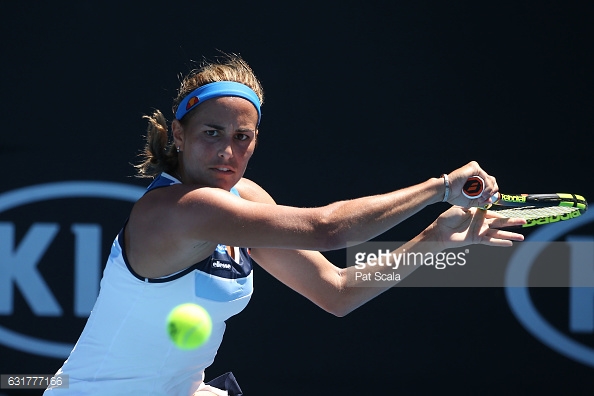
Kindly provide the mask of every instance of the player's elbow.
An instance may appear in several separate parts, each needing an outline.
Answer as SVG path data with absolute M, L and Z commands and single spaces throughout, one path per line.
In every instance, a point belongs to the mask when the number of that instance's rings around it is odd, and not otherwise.
M 328 313 L 339 318 L 341 318 L 345 316 L 353 310 L 338 301 L 330 301 L 326 300 L 324 301 L 320 301 L 316 302 L 316 305 L 323 310 Z
M 328 304 L 322 307 L 325 311 L 339 318 L 344 317 L 353 311 L 356 307 L 341 301 L 336 301 L 336 302 Z
M 319 306 L 327 312 L 339 318 L 344 317 L 361 305 L 361 301 L 353 294 L 353 290 L 347 286 L 347 272 L 345 268 L 341 268 L 336 271 L 336 276 L 332 282 L 331 293 L 326 294 L 318 303 Z
M 353 311 L 353 309 L 349 307 L 343 306 L 339 307 L 337 307 L 331 311 L 329 312 L 333 315 L 339 318 L 345 317 L 347 315 L 351 312 Z

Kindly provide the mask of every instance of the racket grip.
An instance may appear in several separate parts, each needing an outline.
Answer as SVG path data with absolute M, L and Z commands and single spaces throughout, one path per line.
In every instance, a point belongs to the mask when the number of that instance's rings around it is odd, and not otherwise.
M 494 194 L 491 197 L 491 202 L 492 204 L 496 204 L 499 201 L 500 197 L 500 193 L 498 192 Z
M 490 208 L 499 201 L 500 197 L 499 191 L 491 196 L 491 203 L 484 205 L 481 209 L 487 210 Z
M 466 198 L 473 199 L 480 197 L 484 189 L 485 182 L 480 176 L 476 175 L 468 178 L 462 189 L 462 193 Z

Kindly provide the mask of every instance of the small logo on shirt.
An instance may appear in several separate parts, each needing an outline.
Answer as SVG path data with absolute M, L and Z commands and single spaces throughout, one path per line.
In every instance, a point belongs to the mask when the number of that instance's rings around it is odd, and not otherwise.
M 225 254 L 227 253 L 226 246 L 221 244 L 218 244 L 216 248 L 216 251 L 221 254 Z
M 218 260 L 212 263 L 212 267 L 215 268 L 221 268 L 230 270 L 231 268 L 231 264 L 227 263 L 224 263 Z

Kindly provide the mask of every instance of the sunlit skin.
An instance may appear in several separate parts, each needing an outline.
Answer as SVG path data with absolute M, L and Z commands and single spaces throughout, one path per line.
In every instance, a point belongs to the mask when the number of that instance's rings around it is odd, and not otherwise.
M 183 183 L 212 187 L 217 187 L 229 191 L 242 177 L 256 145 L 258 114 L 254 106 L 248 100 L 237 97 L 222 97 L 210 100 L 199 105 L 194 112 L 187 115 L 188 119 L 184 128 L 176 119 L 172 125 L 174 142 L 180 151 L 180 162 L 177 175 Z
M 218 244 L 250 247 L 251 255 L 257 263 L 273 276 L 327 311 L 342 317 L 394 285 L 388 283 L 383 287 L 354 287 L 346 282 L 353 268 L 337 267 L 318 251 L 341 249 L 350 241 L 365 241 L 380 235 L 427 206 L 442 200 L 444 195 L 444 179 L 432 178 L 415 185 L 379 195 L 335 202 L 321 207 L 305 208 L 277 205 L 267 192 L 255 183 L 242 178 L 256 145 L 258 113 L 252 103 L 239 97 L 220 97 L 201 104 L 184 118 L 184 126 L 177 120 L 172 123 L 174 143 L 179 149 L 179 166 L 171 173 L 184 183 L 156 190 L 143 196 L 134 206 L 126 229 L 125 242 L 130 264 L 140 276 L 159 277 L 178 272 L 210 256 Z M 524 224 L 522 219 L 498 219 L 487 212 L 455 206 L 443 214 L 431 225 L 399 249 L 429 253 L 439 252 L 446 248 L 478 243 L 494 246 L 508 246 L 523 239 L 522 235 L 499 228 Z M 482 170 L 476 162 L 472 162 L 449 173 L 451 204 L 465 206 L 471 202 L 461 194 L 462 186 L 471 175 L 480 175 L 486 182 L 485 194 L 476 204 L 483 205 L 497 187 L 495 179 Z M 235 185 L 241 197 L 227 193 Z

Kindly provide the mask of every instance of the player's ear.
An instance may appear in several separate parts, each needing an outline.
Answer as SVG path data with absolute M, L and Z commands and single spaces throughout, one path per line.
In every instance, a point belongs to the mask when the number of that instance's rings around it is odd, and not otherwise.
M 179 120 L 175 119 L 173 121 L 171 125 L 172 131 L 172 135 L 174 142 L 175 146 L 179 148 L 183 146 L 184 133 L 183 128 Z

